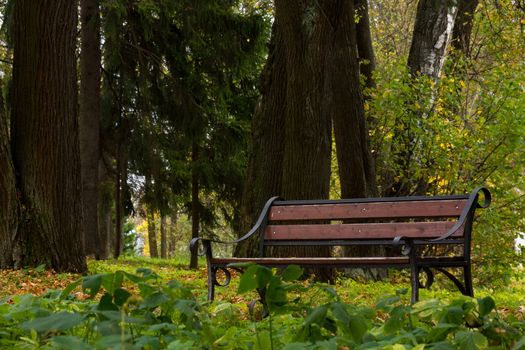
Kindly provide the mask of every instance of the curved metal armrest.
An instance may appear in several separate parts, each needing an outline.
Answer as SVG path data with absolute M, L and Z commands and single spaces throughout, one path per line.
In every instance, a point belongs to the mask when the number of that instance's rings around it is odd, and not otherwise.
M 434 243 L 448 238 L 455 234 L 460 228 L 464 225 L 471 210 L 474 205 L 477 206 L 474 208 L 486 208 L 490 205 L 491 201 L 491 195 L 488 189 L 484 187 L 478 187 L 472 191 L 466 204 L 458 220 L 454 225 L 448 232 L 437 238 L 433 239 L 427 240 L 428 243 Z M 480 191 L 484 195 L 484 199 L 482 203 L 479 202 L 479 195 Z
M 270 208 L 274 201 L 280 199 L 280 197 L 276 196 L 271 198 L 266 202 L 264 207 L 255 224 L 250 230 L 250 231 L 243 236 L 233 241 L 226 241 L 210 239 L 202 237 L 198 237 L 194 238 L 190 241 L 190 249 L 194 249 L 199 240 L 212 242 L 216 243 L 227 244 L 237 244 L 241 242 L 246 240 L 255 234 L 263 225 L 268 214 Z
M 202 237 L 194 237 L 196 238 L 192 238 L 189 244 L 189 250 L 198 249 L 198 244 L 199 240 L 204 240 L 204 238 Z

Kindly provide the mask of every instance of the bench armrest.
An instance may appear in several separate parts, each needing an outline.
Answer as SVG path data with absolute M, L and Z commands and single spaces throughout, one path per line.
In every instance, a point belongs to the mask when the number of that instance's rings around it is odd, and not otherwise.
M 466 204 L 458 220 L 452 228 L 448 232 L 437 238 L 428 240 L 425 242 L 432 243 L 438 242 L 448 238 L 454 235 L 466 222 L 471 210 L 475 210 L 475 208 L 486 208 L 490 205 L 491 201 L 491 195 L 488 189 L 484 187 L 478 187 L 472 191 Z M 483 193 L 484 197 L 483 202 L 479 203 L 479 193 Z
M 200 240 L 202 241 L 225 244 L 237 244 L 244 241 L 248 239 L 254 235 L 262 228 L 266 226 L 267 218 L 268 213 L 274 201 L 275 201 L 281 198 L 276 196 L 269 199 L 266 203 L 254 226 L 244 235 L 236 240 L 232 241 L 225 241 L 212 239 L 201 237 L 196 237 L 191 240 L 189 245 L 190 249 L 194 249 Z

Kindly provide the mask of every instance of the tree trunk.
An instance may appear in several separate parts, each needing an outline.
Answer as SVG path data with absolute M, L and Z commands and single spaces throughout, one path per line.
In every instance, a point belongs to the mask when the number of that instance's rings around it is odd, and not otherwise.
M 275 18 L 269 55 L 263 75 L 262 99 L 254 115 L 252 127 L 252 146 L 242 204 L 243 234 L 253 224 L 265 201 L 271 196 L 280 195 L 287 199 L 317 199 L 328 198 L 332 139 L 331 130 L 332 115 L 338 128 L 336 138 L 342 143 L 341 150 L 345 147 L 358 147 L 349 153 L 358 159 L 341 157 L 342 171 L 346 178 L 354 177 L 353 172 L 358 173 L 359 179 L 347 182 L 348 188 L 355 187 L 355 191 L 367 195 L 369 179 L 373 188 L 373 170 L 368 152 L 366 126 L 363 110 L 363 99 L 359 82 L 359 70 L 355 37 L 353 1 L 320 1 L 316 2 L 277 0 L 275 4 Z M 274 250 L 270 254 L 292 256 L 330 256 L 330 249 L 322 247 L 300 247 Z M 258 248 L 255 240 L 236 252 L 241 255 L 254 255 Z M 324 274 L 319 279 L 328 279 L 330 274 Z
M 0 229 L 0 268 L 5 268 L 12 267 L 14 263 L 13 256 L 13 243 L 15 242 L 18 223 L 18 203 L 16 185 L 15 171 L 12 160 L 9 132 L 9 119 L 5 109 L 3 94 L 0 93 L 0 170 L 0 200 Z M 0 92 L 2 89 L 2 84 L 0 84 Z
M 151 259 L 152 258 L 158 258 L 157 238 L 156 235 L 156 224 L 154 214 L 154 210 L 148 207 L 147 212 L 148 234 L 149 251 Z
M 86 272 L 82 231 L 81 181 L 77 113 L 76 38 L 77 22 L 77 5 L 74 1 L 56 0 L 44 0 L 35 2 L 30 0 L 20 0 L 15 3 L 14 18 L 13 102 L 12 109 L 12 135 L 13 163 L 16 170 L 22 213 L 15 242 L 16 247 L 15 266 L 32 266 L 44 263 L 58 271 Z
M 420 0 L 418 5 L 411 46 L 408 59 L 408 66 L 412 76 L 425 75 L 432 78 L 437 81 L 441 72 L 445 59 L 448 45 L 452 37 L 452 33 L 458 8 L 455 2 L 451 0 Z
M 452 37 L 452 33 L 458 8 L 455 1 L 447 0 L 421 0 L 418 4 L 411 46 L 407 63 L 412 79 L 416 79 L 420 76 L 426 76 L 437 83 L 445 61 L 448 45 Z M 390 196 L 423 195 L 429 190 L 429 180 L 424 174 L 415 177 L 415 169 L 428 167 L 422 162 L 431 162 L 431 160 L 422 160 L 419 154 L 419 149 L 414 130 L 420 127 L 421 118 L 425 118 L 426 108 L 421 108 L 421 112 L 417 112 L 412 108 L 407 108 L 407 116 L 397 120 L 395 133 L 392 143 L 398 148 L 392 151 L 394 161 L 397 165 L 398 171 L 385 174 L 384 195 Z M 422 106 L 429 106 L 428 96 L 423 97 L 416 84 L 414 89 L 411 93 L 411 101 L 406 101 L 407 104 L 418 104 Z
M 363 95 L 360 84 L 358 56 L 356 41 L 356 26 L 352 16 L 354 12 L 352 1 L 345 6 L 338 8 L 328 8 L 325 12 L 331 19 L 333 31 L 329 34 L 332 40 L 329 50 L 329 59 L 326 74 L 329 80 L 329 87 L 326 95 L 330 97 L 326 99 L 330 113 L 333 118 L 341 191 L 342 198 L 355 198 L 371 196 L 376 193 L 374 169 L 369 149 L 368 133 L 365 116 Z
M 286 65 L 284 50 L 284 40 L 278 25 L 279 18 L 276 18 L 272 30 L 268 58 L 262 76 L 261 96 L 255 110 L 252 122 L 252 133 L 246 178 L 241 202 L 240 227 L 239 237 L 243 235 L 253 226 L 265 203 L 271 196 L 281 195 L 282 168 L 284 145 L 284 111 L 286 107 L 286 90 L 287 86 Z M 236 247 L 235 255 L 243 257 L 256 256 L 258 249 L 258 239 L 256 238 Z
M 276 19 L 284 38 L 287 80 L 286 95 L 287 103 L 284 112 L 285 128 L 283 168 L 281 195 L 287 199 L 315 199 L 328 198 L 331 161 L 331 116 L 325 108 L 330 104 L 325 99 L 326 85 L 329 81 L 324 70 L 328 62 L 326 58 L 331 47 L 329 45 L 333 38 L 327 36 L 327 32 L 334 23 L 330 23 L 323 8 L 318 8 L 316 4 L 308 4 L 302 1 L 275 1 Z
M 112 205 L 114 202 L 114 185 L 115 183 L 111 177 L 101 157 L 99 160 L 99 196 L 98 211 L 99 233 L 100 243 L 103 248 L 100 249 L 107 254 L 100 257 L 104 259 L 107 258 L 112 250 L 112 226 L 113 228 L 112 220 L 113 212 Z
M 117 141 L 116 154 L 116 162 L 115 185 L 115 240 L 114 253 L 113 255 L 114 259 L 118 259 L 122 251 L 123 246 L 122 241 L 122 231 L 123 223 L 122 225 L 123 211 L 122 207 L 123 199 L 122 201 L 123 181 L 123 166 L 124 168 L 123 161 L 121 137 L 119 136 Z M 118 133 L 122 135 L 121 131 Z M 118 124 L 122 127 L 121 123 Z
M 335 95 L 330 86 L 334 83 L 330 65 L 330 60 L 336 39 L 334 35 L 340 23 L 331 14 L 344 10 L 351 3 L 347 1 L 323 1 L 312 3 L 300 1 L 283 1 L 275 1 L 276 11 L 276 21 L 282 32 L 286 65 L 286 105 L 284 111 L 284 123 L 285 135 L 281 195 L 287 199 L 319 199 L 328 198 L 331 161 L 332 127 L 331 121 L 332 102 Z M 330 248 L 321 246 L 311 247 L 292 247 L 272 249 L 272 254 L 279 256 L 331 256 Z M 313 271 L 318 279 L 326 281 L 331 279 L 331 272 L 326 270 Z M 357 56 L 354 64 L 357 71 L 353 73 L 358 76 Z
M 197 163 L 199 158 L 199 147 L 195 139 L 192 144 L 192 188 L 191 207 L 192 229 L 192 238 L 199 237 L 200 210 L 199 195 L 199 175 L 197 167 Z M 198 252 L 196 247 L 190 251 L 190 262 L 189 267 L 195 270 L 198 266 Z
M 80 67 L 81 76 L 80 97 L 80 144 L 82 172 L 83 218 L 83 226 L 86 254 L 93 255 L 98 259 L 107 257 L 107 251 L 101 242 L 98 221 L 98 205 L 99 191 L 98 187 L 99 149 L 99 140 L 101 108 L 101 92 L 100 88 L 101 78 L 100 63 L 101 65 L 99 2 L 98 0 L 81 0 L 81 44 Z
M 156 235 L 155 210 L 152 204 L 148 202 L 146 210 L 146 216 L 148 228 L 148 236 L 149 250 L 149 254 L 151 258 L 158 258 L 158 250 L 157 239 Z M 150 174 L 146 174 L 145 179 L 145 188 L 146 198 L 153 198 L 153 186 Z
M 376 62 L 372 44 L 372 40 L 368 7 L 368 0 L 354 0 L 354 6 L 358 17 L 358 21 L 355 25 L 360 73 L 365 79 L 365 87 L 369 89 L 375 86 L 373 75 L 376 66 Z M 369 96 L 366 90 L 363 97 L 368 98 Z
M 170 224 L 170 232 L 168 242 L 169 242 L 168 247 L 168 256 L 174 256 L 176 252 L 176 246 L 178 239 L 177 229 L 178 215 L 177 209 L 176 206 L 173 210 L 171 217 Z
M 167 258 L 167 241 L 166 220 L 166 215 L 161 213 L 160 222 L 160 240 L 161 238 L 160 247 L 160 252 L 162 260 Z
M 478 0 L 460 0 L 458 3 L 458 9 L 454 27 L 452 37 L 452 46 L 458 51 L 463 53 L 466 57 L 470 57 L 471 52 L 470 49 L 470 40 L 473 26 L 474 14 L 476 9 L 478 5 Z

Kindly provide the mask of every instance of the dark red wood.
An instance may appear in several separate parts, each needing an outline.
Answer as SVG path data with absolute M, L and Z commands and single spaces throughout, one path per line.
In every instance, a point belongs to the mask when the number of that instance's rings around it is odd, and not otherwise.
M 383 223 L 351 224 L 332 224 L 290 225 L 268 225 L 265 231 L 265 240 L 313 240 L 354 239 L 377 239 L 394 238 L 400 236 L 414 238 L 435 238 L 444 235 L 456 223 L 452 221 L 439 221 L 435 222 L 417 222 Z M 457 233 L 452 236 L 456 237 L 464 235 L 461 228 Z
M 317 220 L 328 219 L 332 220 L 345 219 L 358 219 L 365 218 L 369 219 L 380 218 L 387 218 L 448 217 L 459 217 L 468 199 L 458 199 L 456 200 L 442 200 L 391 202 L 359 203 L 350 203 L 328 204 L 277 206 L 271 208 L 268 217 L 270 221 L 305 220 Z

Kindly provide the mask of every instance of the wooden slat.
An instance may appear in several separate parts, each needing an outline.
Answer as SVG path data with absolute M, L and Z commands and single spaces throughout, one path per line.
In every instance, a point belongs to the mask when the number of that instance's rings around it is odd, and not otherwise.
M 355 219 L 368 218 L 366 219 L 384 218 L 449 217 L 459 217 L 468 199 L 452 199 L 450 200 L 387 202 L 363 203 L 350 203 L 330 204 L 275 206 L 270 209 L 269 218 L 270 221 L 305 220 L 319 220 L 328 219 L 332 220 Z
M 265 231 L 265 240 L 320 240 L 343 239 L 371 239 L 394 238 L 400 236 L 414 238 L 423 238 L 425 239 L 438 237 L 446 233 L 456 223 L 449 221 L 439 221 L 435 222 L 413 222 L 391 223 L 344 224 L 281 225 L 268 225 Z M 463 234 L 462 230 L 458 230 L 456 237 Z
M 341 258 L 319 257 L 290 257 L 286 258 L 212 258 L 212 264 L 226 265 L 232 263 L 238 263 L 253 262 L 258 264 L 275 266 L 296 264 L 299 265 L 314 265 L 318 264 L 321 265 L 325 264 L 330 265 L 364 265 L 395 264 L 407 264 L 409 261 L 407 257 L 349 257 Z

